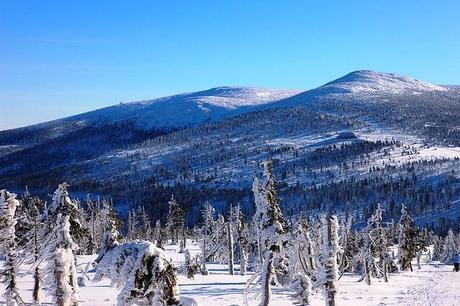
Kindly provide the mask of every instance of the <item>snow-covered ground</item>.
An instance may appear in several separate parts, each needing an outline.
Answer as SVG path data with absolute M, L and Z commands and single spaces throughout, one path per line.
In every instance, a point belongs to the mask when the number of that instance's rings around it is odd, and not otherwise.
M 414 265 L 414 271 L 394 274 L 390 274 L 389 283 L 384 283 L 383 280 L 372 279 L 370 287 L 363 282 L 358 282 L 359 276 L 350 274 L 344 275 L 338 282 L 338 305 L 441 305 L 446 306 L 457 305 L 460 298 L 460 273 L 452 273 L 452 266 L 436 266 L 425 262 L 419 271 Z M 247 305 L 243 293 L 247 281 L 250 276 L 228 275 L 226 266 L 218 264 L 208 264 L 210 275 L 206 276 L 196 275 L 194 279 L 188 279 L 183 275 L 179 273 L 180 295 L 195 299 L 202 306 Z M 93 283 L 87 279 L 85 287 L 80 287 L 81 304 L 91 306 L 115 305 L 118 289 L 110 287 L 110 281 L 105 279 L 98 283 Z M 31 303 L 31 299 L 33 283 L 32 275 L 24 265 L 21 270 L 19 282 L 22 297 L 26 303 Z M 290 297 L 291 292 L 284 288 L 273 288 L 272 306 L 283 306 L 294 305 Z M 177 246 L 168 246 L 167 251 L 179 268 L 183 263 L 185 255 L 177 253 Z M 85 271 L 87 263 L 92 262 L 96 256 L 78 256 L 78 267 Z M 321 292 L 315 292 L 312 298 L 312 306 L 324 305 L 324 300 Z M 248 305 L 257 305 L 257 301 L 250 297 L 247 301 Z M 189 249 L 194 253 L 198 252 L 198 247 L 194 245 L 189 245 Z M 43 303 L 50 303 L 50 298 L 43 293 Z M 94 272 L 90 271 L 87 275 L 90 279 L 94 276 Z M 0 297 L 0 305 L 5 305 L 3 297 Z M 4 293 L 4 287 L 0 284 L 0 293 Z M 83 275 L 81 270 L 79 275 Z

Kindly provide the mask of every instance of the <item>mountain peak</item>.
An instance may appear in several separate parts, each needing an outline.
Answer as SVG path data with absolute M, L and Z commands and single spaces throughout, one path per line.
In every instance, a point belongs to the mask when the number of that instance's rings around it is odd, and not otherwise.
M 357 70 L 322 86 L 320 88 L 329 90 L 333 93 L 352 93 L 369 92 L 369 93 L 381 91 L 396 93 L 409 92 L 443 91 L 447 89 L 446 88 L 426 82 L 392 73 L 379 72 L 368 70 Z

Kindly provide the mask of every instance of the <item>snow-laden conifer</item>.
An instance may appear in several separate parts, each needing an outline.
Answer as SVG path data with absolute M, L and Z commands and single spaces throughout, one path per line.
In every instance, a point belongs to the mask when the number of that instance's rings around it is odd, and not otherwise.
M 173 244 L 179 242 L 179 237 L 185 224 L 184 217 L 184 212 L 173 196 L 172 196 L 169 202 L 168 201 L 169 209 L 167 219 L 166 227 L 168 232 L 169 237 L 170 237 Z
M 266 306 L 270 304 L 272 282 L 277 280 L 276 270 L 282 266 L 284 259 L 280 256 L 282 248 L 285 243 L 285 221 L 281 212 L 275 186 L 275 182 L 272 171 L 272 164 L 268 161 L 264 163 L 264 178 L 262 182 L 257 179 L 254 180 L 253 188 L 256 207 L 256 214 L 254 217 L 254 222 L 257 227 L 259 235 L 258 241 L 259 245 L 259 252 L 263 252 L 263 263 L 261 267 L 248 282 L 245 295 L 255 291 L 260 298 L 260 306 Z M 260 285 L 260 290 L 255 288 Z
M 416 257 L 416 245 L 417 229 L 415 225 L 413 220 L 409 214 L 405 205 L 402 205 L 401 211 L 401 215 L 400 220 L 398 225 L 399 229 L 398 235 L 399 259 L 400 266 L 401 270 L 406 270 L 408 269 L 413 270 L 411 263 L 412 259 Z
M 212 240 L 214 229 L 215 222 L 214 217 L 214 209 L 211 204 L 207 202 L 201 212 L 202 217 L 201 238 L 200 246 L 201 250 L 201 267 L 200 267 L 202 275 L 207 275 L 208 271 L 206 266 L 206 262 L 210 252 L 211 248 Z
M 457 238 L 452 229 L 449 229 L 447 235 L 444 239 L 443 251 L 442 256 L 442 261 L 449 264 L 452 264 L 453 257 L 454 255 L 459 253 L 458 244 Z
M 116 215 L 112 207 L 108 201 L 102 201 L 102 207 L 101 216 L 102 214 L 103 237 L 98 259 L 95 261 L 99 261 L 107 252 L 116 247 L 120 244 L 121 236 L 118 230 L 117 225 L 117 220 Z
M 69 215 L 57 214 L 57 220 L 50 233 L 48 234 L 43 242 L 44 247 L 39 258 L 39 262 L 46 262 L 46 266 L 44 270 L 46 289 L 52 297 L 54 304 L 60 306 L 79 305 L 79 291 L 77 281 L 76 262 L 74 252 L 79 248 L 74 242 L 70 233 L 71 225 L 69 221 Z
M 176 274 L 176 269 L 172 263 L 171 259 L 167 258 L 164 251 L 156 247 L 152 243 L 145 241 L 135 241 L 122 244 L 108 252 L 102 259 L 98 265 L 94 279 L 94 281 L 99 281 L 105 277 L 111 279 L 112 286 L 122 289 L 117 298 L 117 306 L 139 305 L 141 306 L 154 305 L 180 305 Z
M 22 302 L 17 285 L 17 274 L 18 270 L 16 237 L 15 226 L 17 222 L 15 214 L 20 202 L 16 199 L 16 195 L 5 190 L 0 190 L 0 246 L 1 254 L 5 254 L 5 261 L 1 270 L 1 276 L 0 280 L 5 284 L 5 291 L 3 294 L 7 306 L 15 306 L 22 303 Z

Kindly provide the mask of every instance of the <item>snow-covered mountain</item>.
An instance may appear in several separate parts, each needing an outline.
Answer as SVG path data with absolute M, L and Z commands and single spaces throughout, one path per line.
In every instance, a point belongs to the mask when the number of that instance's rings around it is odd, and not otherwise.
M 344 101 L 357 100 L 365 101 L 376 97 L 382 97 L 406 95 L 416 95 L 430 93 L 440 93 L 449 91 L 449 88 L 440 86 L 408 77 L 392 73 L 378 72 L 367 70 L 358 70 L 316 88 L 304 92 L 281 101 L 277 104 L 272 104 L 269 106 L 285 107 L 303 105 L 310 102 L 323 101 L 333 99 L 340 99 Z
M 322 91 L 333 93 L 365 93 L 374 92 L 397 93 L 401 93 L 406 91 L 413 92 L 441 91 L 445 91 L 446 88 L 422 81 L 392 73 L 377 72 L 368 70 L 358 70 L 350 73 L 342 77 L 324 85 L 319 88 Z
M 216 201 L 248 202 L 247 192 L 260 161 L 269 158 L 276 160 L 275 171 L 284 185 L 299 189 L 285 201 L 297 203 L 305 189 L 315 184 L 319 186 L 342 180 L 351 186 L 343 185 L 344 190 L 356 187 L 353 182 L 359 168 L 359 179 L 374 179 L 384 172 L 390 178 L 406 171 L 406 156 L 416 157 L 421 166 L 416 170 L 421 177 L 431 175 L 437 164 L 421 163 L 425 158 L 447 152 L 442 158 L 448 159 L 458 156 L 458 150 L 429 150 L 423 147 L 426 143 L 460 148 L 460 91 L 393 74 L 368 71 L 355 71 L 343 77 L 308 91 L 236 87 L 220 87 L 202 91 L 143 101 L 124 103 L 82 114 L 25 128 L 0 132 L 0 185 L 16 191 L 26 185 L 40 192 L 48 192 L 65 179 L 77 190 L 112 196 L 125 207 L 144 201 L 163 201 L 162 195 L 168 197 L 180 187 L 185 205 L 195 205 L 212 193 Z M 350 131 L 359 136 L 355 139 L 338 139 L 337 135 L 342 131 Z M 369 200 L 366 195 L 359 199 L 361 207 L 366 207 Z M 417 139 L 408 143 L 409 136 Z M 163 211 L 155 210 L 155 214 L 161 215 Z M 322 205 L 330 205 L 327 199 Z
M 164 97 L 155 99 L 125 103 L 120 104 L 64 119 L 66 121 L 80 122 L 80 124 L 89 124 L 112 123 L 123 121 L 130 121 L 134 122 L 136 127 L 141 129 L 182 127 L 195 125 L 205 122 L 218 121 L 239 114 L 251 111 L 254 107 L 278 101 L 293 96 L 303 91 L 297 90 L 275 89 L 244 87 L 218 87 L 207 90 Z
M 7 131 L 0 131 L 0 156 L 5 154 L 34 146 L 75 133 L 83 129 L 99 129 L 104 126 L 115 126 L 118 130 L 122 127 L 126 130 L 146 131 L 183 128 L 209 122 L 215 122 L 233 116 L 255 110 L 257 106 L 268 104 L 287 98 L 302 92 L 301 90 L 272 89 L 249 87 L 218 87 L 202 91 L 175 95 L 148 100 L 117 104 L 112 106 L 65 118 Z

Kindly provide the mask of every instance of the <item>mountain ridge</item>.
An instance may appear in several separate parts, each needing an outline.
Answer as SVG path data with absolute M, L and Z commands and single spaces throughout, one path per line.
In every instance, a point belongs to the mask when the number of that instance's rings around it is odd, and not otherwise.
M 347 190 L 358 187 L 362 180 L 374 180 L 383 173 L 390 181 L 399 174 L 410 173 L 415 166 L 420 177 L 434 174 L 432 165 L 448 162 L 446 175 L 450 175 L 460 154 L 460 138 L 458 132 L 460 117 L 460 91 L 453 89 L 445 90 L 431 84 L 392 74 L 358 71 L 308 91 L 288 91 L 226 86 L 135 103 L 125 103 L 56 121 L 51 124 L 0 133 L 0 185 L 17 192 L 26 186 L 32 191 L 45 195 L 63 181 L 69 182 L 76 192 L 88 192 L 103 196 L 112 196 L 119 209 L 125 210 L 140 203 L 151 206 L 151 213 L 156 216 L 163 215 L 158 205 L 173 194 L 181 195 L 181 203 L 190 209 L 197 209 L 202 201 L 211 200 L 222 203 L 222 208 L 229 203 L 246 203 L 246 208 L 250 210 L 250 186 L 261 160 L 272 159 L 286 204 L 295 211 L 297 204 L 312 196 L 308 188 L 340 183 Z M 192 113 L 200 115 L 184 126 L 169 125 L 170 128 L 158 128 L 150 114 L 162 117 L 161 108 L 167 108 L 172 103 L 169 113 L 176 122 L 187 114 L 187 107 L 193 106 Z M 311 199 L 311 207 L 333 205 L 329 200 Z M 360 201 L 362 207 L 367 207 L 374 196 L 363 196 Z M 338 137 L 342 130 L 357 137 L 346 139 Z M 429 149 L 433 145 L 445 146 L 438 149 Z M 380 201 L 387 198 L 382 192 Z M 148 108 L 153 105 L 158 112 Z

